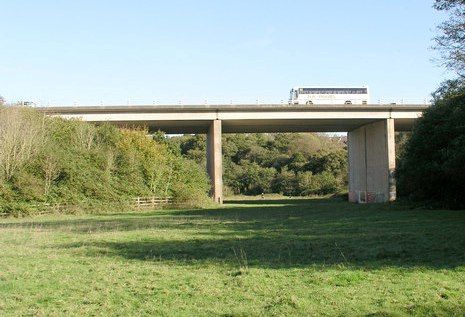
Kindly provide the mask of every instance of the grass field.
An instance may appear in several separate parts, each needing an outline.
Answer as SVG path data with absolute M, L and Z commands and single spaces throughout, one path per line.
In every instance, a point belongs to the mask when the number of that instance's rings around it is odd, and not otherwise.
M 228 203 L 225 208 L 202 210 L 173 210 L 76 216 L 45 216 L 34 218 L 0 220 L 0 316 L 39 315 L 64 315 L 68 316 L 97 315 L 230 316 L 294 316 L 313 315 L 346 316 L 359 315 L 382 316 L 425 315 L 436 316 L 465 315 L 465 211 L 414 210 L 400 205 L 357 205 L 330 199 L 308 200 L 240 201 Z

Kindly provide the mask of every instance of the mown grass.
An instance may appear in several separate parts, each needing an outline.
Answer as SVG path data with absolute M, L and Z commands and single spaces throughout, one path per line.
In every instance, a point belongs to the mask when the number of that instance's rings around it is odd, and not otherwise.
M 98 315 L 225 316 L 298 316 L 309 315 L 350 316 L 354 315 L 385 316 L 422 315 L 436 316 L 465 315 L 465 211 L 419 210 L 400 205 L 356 205 L 330 199 L 237 201 L 228 203 L 225 208 L 202 210 L 174 210 L 77 216 L 50 216 L 0 220 L 0 316 L 36 315 L 64 315 L 69 316 Z

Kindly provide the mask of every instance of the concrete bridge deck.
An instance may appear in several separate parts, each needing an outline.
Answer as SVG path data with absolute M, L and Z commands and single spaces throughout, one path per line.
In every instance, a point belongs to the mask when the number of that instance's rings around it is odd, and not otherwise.
M 263 132 L 347 132 L 369 123 L 384 119 L 394 119 L 396 131 L 403 131 L 410 130 L 414 122 L 428 106 L 422 105 L 308 105 L 263 104 L 263 105 L 172 105 L 97 106 L 61 107 L 45 107 L 37 109 L 52 115 L 57 115 L 67 118 L 80 118 L 85 121 L 98 123 L 109 122 L 122 126 L 144 126 L 153 131 L 160 130 L 170 133 L 207 133 L 211 120 L 222 120 L 222 133 Z

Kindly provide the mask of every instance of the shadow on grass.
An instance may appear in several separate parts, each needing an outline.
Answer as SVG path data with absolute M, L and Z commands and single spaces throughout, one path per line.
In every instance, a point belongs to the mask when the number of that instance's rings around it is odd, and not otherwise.
M 75 243 L 60 245 L 59 248 L 71 249 L 89 256 L 109 256 L 145 261 L 172 261 L 177 264 L 207 263 L 212 262 L 241 267 L 256 267 L 285 268 L 340 264 L 368 268 L 379 268 L 387 266 L 408 267 L 451 268 L 465 265 L 465 211 L 439 211 L 406 209 L 401 205 L 356 205 L 337 200 L 326 199 L 300 200 L 265 201 L 238 201 L 227 204 L 225 208 L 201 210 L 168 210 L 152 212 L 93 216 L 88 219 L 73 219 L 42 222 L 38 220 L 36 224 L 51 230 L 66 230 L 77 233 L 114 232 L 108 240 L 103 236 L 97 240 L 93 239 Z M 32 222 L 19 222 L 1 225 L 27 227 Z M 130 238 L 122 233 L 133 230 Z
M 0 223 L 0 228 L 34 228 L 69 231 L 81 233 L 112 231 L 125 231 L 147 229 L 178 229 L 192 227 L 199 229 L 203 227 L 211 228 L 213 221 L 216 229 L 223 227 L 223 222 L 227 221 L 227 227 L 231 226 L 231 221 L 235 222 L 239 229 L 245 229 L 247 222 L 251 227 L 264 226 L 269 226 L 287 216 L 303 211 L 305 216 L 310 208 L 315 215 L 315 207 L 324 212 L 319 202 L 324 200 L 302 199 L 289 200 L 231 201 L 226 202 L 223 208 L 179 210 L 172 210 L 168 209 L 151 211 L 147 210 L 127 212 L 94 214 L 79 216 L 72 216 L 66 219 L 59 216 L 55 219 L 50 220 L 42 218 L 30 218 L 26 221 L 22 220 Z M 330 201 L 329 206 L 334 209 L 336 201 Z
M 77 248 L 91 256 L 107 255 L 142 260 L 166 260 L 183 262 L 212 261 L 235 265 L 245 265 L 253 267 L 298 267 L 312 265 L 343 264 L 367 267 L 376 267 L 390 265 L 407 267 L 416 266 L 447 268 L 465 265 L 465 211 L 410 210 L 399 204 L 357 205 L 334 199 L 285 199 L 281 200 L 229 201 L 224 208 L 200 210 L 168 210 L 148 212 L 93 215 L 77 218 L 24 221 L 1 223 L 0 228 L 37 228 L 54 231 L 63 231 L 81 234 L 113 232 L 112 241 L 100 240 L 59 246 L 65 248 Z M 121 233 L 133 230 L 138 238 L 133 242 Z M 177 240 L 167 240 L 165 235 L 176 233 Z
M 303 267 L 313 265 L 330 265 L 339 264 L 369 268 L 379 268 L 387 266 L 409 267 L 452 268 L 463 265 L 465 261 L 463 250 L 457 243 L 443 248 L 438 244 L 433 245 L 429 240 L 426 246 L 412 241 L 412 237 L 399 235 L 395 238 L 384 235 L 375 235 L 362 237 L 346 235 L 342 236 L 299 236 L 267 236 L 244 238 L 210 239 L 194 239 L 177 241 L 158 239 L 147 239 L 140 241 L 126 241 L 122 242 L 106 241 L 99 241 L 67 244 L 59 247 L 64 248 L 85 248 L 85 254 L 89 256 L 114 256 L 146 261 L 170 261 L 190 264 L 198 262 L 216 262 L 229 264 L 240 267 L 257 267 L 280 268 Z
M 322 201 L 327 199 L 315 198 L 316 199 L 308 198 L 288 198 L 286 199 L 261 199 L 239 200 L 225 200 L 224 203 L 226 205 L 262 205 L 267 204 L 265 205 L 272 204 L 284 204 L 299 205 L 306 204 L 310 201 L 314 202 L 320 200 Z M 336 201 L 336 199 L 331 199 L 332 201 Z

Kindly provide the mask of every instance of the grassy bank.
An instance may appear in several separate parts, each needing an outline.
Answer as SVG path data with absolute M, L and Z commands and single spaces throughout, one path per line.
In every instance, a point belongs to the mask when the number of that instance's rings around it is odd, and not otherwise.
M 300 200 L 238 201 L 227 204 L 225 208 L 202 210 L 169 210 L 146 212 L 76 216 L 46 216 L 33 218 L 0 220 L 0 295 L 0 314 L 4 316 L 33 315 L 216 315 L 231 316 L 286 315 L 463 315 L 465 308 L 465 211 L 441 211 L 411 210 L 399 205 L 354 205 L 342 201 L 322 199 Z

